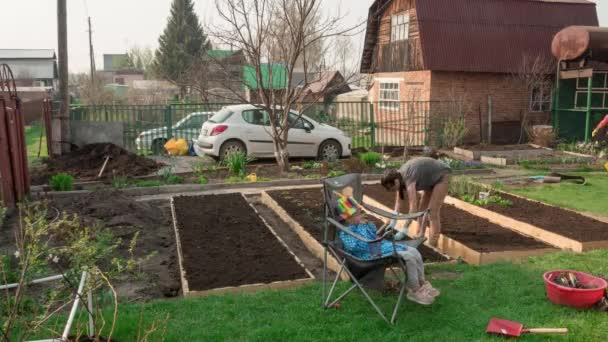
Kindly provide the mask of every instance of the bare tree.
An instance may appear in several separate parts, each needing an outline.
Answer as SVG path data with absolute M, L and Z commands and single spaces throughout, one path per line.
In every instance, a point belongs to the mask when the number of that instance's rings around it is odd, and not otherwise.
M 127 60 L 126 64 L 127 68 L 144 71 L 145 78 L 149 78 L 151 75 L 153 70 L 154 56 L 154 52 L 151 48 L 147 47 L 143 48 L 135 45 L 128 49 L 127 54 Z
M 289 170 L 289 154 L 287 146 L 289 131 L 300 119 L 301 115 L 323 98 L 324 93 L 328 93 L 345 84 L 334 85 L 311 97 L 307 92 L 310 85 L 320 81 L 324 76 L 323 72 L 312 73 L 314 66 L 319 60 L 311 60 L 306 51 L 324 40 L 336 37 L 355 35 L 362 24 L 351 27 L 341 27 L 342 16 L 326 16 L 321 13 L 321 0 L 216 0 L 216 5 L 222 24 L 221 29 L 211 30 L 211 36 L 217 41 L 224 45 L 236 46 L 241 49 L 255 78 L 254 85 L 243 83 L 251 88 L 254 96 L 247 98 L 235 92 L 242 102 L 253 104 L 268 113 L 270 121 L 268 132 L 273 141 L 276 161 L 283 172 Z M 293 83 L 295 71 L 304 72 L 304 80 Z M 274 86 L 276 76 L 280 83 L 284 82 L 284 86 L 277 90 Z M 292 110 L 299 102 L 300 113 L 296 115 Z M 344 75 L 345 82 L 352 82 L 352 75 Z M 228 69 L 216 60 L 220 68 Z M 305 96 L 307 103 L 301 103 Z
M 514 86 L 520 88 L 525 89 L 527 96 L 520 97 L 522 100 L 521 109 L 522 113 L 521 128 L 519 142 L 521 143 L 525 136 L 531 136 L 531 131 L 529 125 L 529 111 L 537 111 L 542 112 L 551 108 L 543 108 L 543 104 L 550 103 L 552 91 L 552 79 L 555 68 L 555 62 L 550 58 L 542 55 L 534 56 L 524 55 L 517 71 L 511 74 L 510 79 Z

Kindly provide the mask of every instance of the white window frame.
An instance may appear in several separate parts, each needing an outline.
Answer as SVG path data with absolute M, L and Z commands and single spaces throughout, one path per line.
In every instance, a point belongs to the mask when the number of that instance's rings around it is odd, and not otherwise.
M 403 41 L 407 41 L 409 38 L 409 32 L 410 18 L 408 12 L 403 12 L 393 15 L 391 18 L 391 42 Z
M 608 108 L 608 72 L 594 71 L 592 77 L 601 74 L 604 78 L 603 87 L 592 87 L 592 95 L 598 95 L 602 96 L 602 105 L 599 107 L 591 107 L 591 109 L 604 109 Z M 581 96 L 584 98 L 586 103 L 587 97 L 587 93 L 588 89 L 587 84 L 588 81 L 587 78 L 577 78 L 576 83 L 576 87 L 574 103 L 574 108 L 581 108 L 583 109 L 587 107 L 577 107 L 579 96 Z M 581 80 L 584 82 L 581 84 Z
M 538 85 L 533 87 L 530 91 L 529 112 L 537 112 L 539 113 L 544 112 L 548 112 L 552 110 L 553 100 L 553 91 L 552 87 L 548 84 L 544 84 L 542 85 Z M 540 92 L 540 96 L 536 99 L 534 97 L 534 93 L 536 89 Z
M 385 110 L 394 111 L 398 111 L 400 106 L 400 94 L 401 86 L 399 81 L 395 80 L 384 80 L 379 82 L 379 96 L 378 100 L 380 109 Z M 383 92 L 397 94 L 396 99 L 393 98 L 383 97 Z M 396 85 L 396 88 L 384 88 L 383 90 L 383 85 L 390 85 Z

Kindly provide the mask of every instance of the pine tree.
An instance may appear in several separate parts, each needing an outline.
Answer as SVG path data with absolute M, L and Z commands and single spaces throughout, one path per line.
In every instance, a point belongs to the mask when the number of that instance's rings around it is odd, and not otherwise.
M 156 75 L 179 85 L 183 96 L 187 87 L 188 72 L 197 64 L 201 62 L 206 51 L 211 48 L 211 44 L 204 33 L 198 17 L 195 12 L 192 0 L 173 0 L 170 13 L 170 17 L 166 27 L 159 39 L 159 46 L 155 53 L 154 68 Z

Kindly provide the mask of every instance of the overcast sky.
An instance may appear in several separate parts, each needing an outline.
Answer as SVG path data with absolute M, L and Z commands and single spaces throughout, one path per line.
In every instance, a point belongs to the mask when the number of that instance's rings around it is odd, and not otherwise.
M 107 53 L 123 53 L 133 45 L 155 48 L 159 37 L 166 24 L 170 6 L 172 0 L 68 0 L 68 26 L 69 62 L 70 72 L 87 71 L 89 64 L 87 16 L 91 16 L 93 24 L 93 40 L 95 51 L 97 69 L 103 69 L 102 54 Z M 56 0 L 2 0 L 2 4 L 4 34 L 0 35 L 0 48 L 47 48 L 56 49 L 57 43 Z M 323 0 L 322 4 L 326 12 L 345 16 L 344 25 L 351 25 L 361 22 L 366 19 L 368 8 L 374 0 Z M 218 20 L 214 19 L 215 9 L 214 0 L 194 0 L 197 13 L 204 25 L 218 25 Z M 597 1 L 598 12 L 601 26 L 608 26 L 608 0 Z M 357 51 L 361 46 L 363 38 L 361 34 L 361 38 L 355 40 Z

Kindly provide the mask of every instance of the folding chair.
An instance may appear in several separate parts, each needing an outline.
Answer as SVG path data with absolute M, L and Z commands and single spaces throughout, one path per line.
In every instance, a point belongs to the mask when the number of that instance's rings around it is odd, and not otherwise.
M 352 191 L 352 197 L 362 205 L 366 211 L 385 218 L 398 220 L 406 220 L 405 228 L 414 220 L 418 219 L 424 232 L 428 216 L 428 211 L 405 215 L 397 215 L 363 203 L 363 188 L 360 174 L 350 174 L 328 179 L 324 181 L 325 212 L 324 253 L 323 291 L 322 296 L 324 309 L 332 307 L 358 287 L 364 296 L 378 313 L 387 323 L 394 324 L 406 289 L 406 264 L 397 254 L 396 243 L 393 238 L 393 231 L 389 230 L 376 240 L 368 240 L 352 232 L 348 228 L 341 224 L 336 209 L 337 202 L 346 189 L 350 187 Z M 388 266 L 399 281 L 400 291 L 390 321 L 367 292 L 366 289 L 381 289 L 384 285 L 384 273 Z M 362 260 L 344 250 L 338 231 L 342 231 L 361 241 L 368 243 L 371 249 L 373 244 L 380 244 L 383 239 L 390 240 L 393 246 L 393 253 L 389 255 L 380 255 L 370 260 Z M 340 268 L 327 295 L 328 252 L 338 261 Z M 342 273 L 346 271 L 353 284 L 347 290 L 332 301 L 332 297 Z M 403 271 L 404 278 L 399 277 L 393 269 L 395 266 Z

